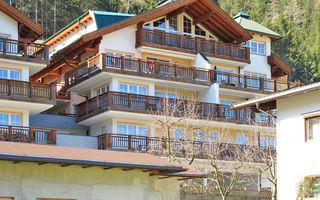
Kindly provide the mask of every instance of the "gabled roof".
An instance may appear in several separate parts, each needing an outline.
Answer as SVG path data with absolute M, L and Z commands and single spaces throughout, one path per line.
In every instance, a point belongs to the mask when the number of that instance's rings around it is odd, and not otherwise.
M 54 43 L 54 40 L 59 40 L 60 37 L 63 37 L 71 33 L 73 29 L 75 29 L 78 24 L 81 23 L 87 22 L 90 20 L 92 20 L 91 15 L 93 15 L 98 30 L 104 27 L 118 22 L 133 16 L 136 16 L 132 14 L 119 13 L 111 12 L 100 11 L 88 10 L 88 11 L 84 13 L 80 16 L 74 20 L 58 31 L 43 42 L 45 44 L 50 44 Z
M 281 35 L 262 25 L 250 19 L 250 15 L 247 14 L 243 12 L 241 12 L 239 13 L 233 17 L 235 21 L 241 25 L 244 29 L 251 32 L 258 33 L 270 36 L 274 38 L 275 39 L 280 39 L 281 37 Z
M 213 2 L 210 0 L 176 0 L 176 1 L 168 3 L 162 6 L 160 6 L 150 11 L 127 19 L 111 25 L 105 27 L 96 31 L 94 31 L 83 36 L 83 41 L 88 41 L 93 39 L 124 28 L 137 24 L 142 24 L 160 17 L 167 15 L 175 16 L 180 13 L 185 12 L 193 18 L 200 24 L 209 31 L 213 33 L 216 37 L 225 42 L 231 42 L 235 41 L 238 43 L 240 43 L 251 39 L 251 35 L 246 31 L 227 14 Z
M 0 11 L 1 11 L 7 15 L 9 16 L 20 24 L 24 25 L 26 28 L 33 31 L 34 37 L 33 36 L 32 40 L 38 39 L 37 38 L 44 34 L 44 30 L 40 25 L 36 23 L 26 16 L 19 11 L 14 7 L 9 4 L 6 0 L 0 0 Z
M 287 98 L 291 96 L 293 96 L 310 92 L 317 90 L 320 90 L 320 82 L 316 82 L 318 83 L 315 83 L 299 87 L 279 92 L 268 95 L 263 96 L 236 103 L 232 105 L 231 106 L 232 109 L 239 109 L 249 107 L 255 107 L 256 105 L 257 104 L 265 109 L 270 110 L 275 109 L 276 104 L 276 100 Z
M 105 27 L 123 20 L 131 17 L 135 16 L 134 14 L 118 13 L 113 12 L 97 11 L 92 11 L 94 15 L 96 23 L 98 29 L 104 28 Z
M 100 150 L 81 148 L 66 147 L 49 145 L 32 144 L 8 142 L 0 142 L 0 160 L 18 161 L 27 162 L 35 162 L 59 164 L 72 165 L 95 166 L 132 169 L 147 169 L 160 171 L 166 173 L 166 176 L 200 177 L 204 177 L 205 173 L 188 165 L 176 164 L 156 156 L 146 153 L 139 153 L 116 151 Z

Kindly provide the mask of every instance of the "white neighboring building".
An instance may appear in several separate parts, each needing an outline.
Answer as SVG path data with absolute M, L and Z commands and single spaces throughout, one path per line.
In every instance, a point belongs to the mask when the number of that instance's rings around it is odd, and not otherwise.
M 267 111 L 268 110 L 277 109 L 277 135 L 278 173 L 278 199 L 283 200 L 296 199 L 299 189 L 299 185 L 307 178 L 313 177 L 315 180 L 320 177 L 320 159 L 316 156 L 320 150 L 320 83 L 315 83 L 313 84 L 258 98 L 239 103 L 234 105 L 234 108 L 249 107 L 256 107 L 257 104 L 262 109 Z M 307 195 L 308 199 L 319 199 L 320 194 L 319 190 L 319 186 L 314 185 L 311 190 L 311 194 Z

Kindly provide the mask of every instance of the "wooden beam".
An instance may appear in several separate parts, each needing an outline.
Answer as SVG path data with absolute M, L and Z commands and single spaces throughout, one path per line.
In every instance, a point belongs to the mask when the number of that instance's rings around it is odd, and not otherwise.
M 173 178 L 170 176 L 166 176 L 164 177 L 160 177 L 157 179 L 162 179 Z
M 62 75 L 58 72 L 54 72 L 52 71 L 47 74 L 55 76 L 59 76 Z
M 199 17 L 194 19 L 193 21 L 193 25 L 196 25 L 202 22 L 202 21 L 206 21 L 207 20 L 212 16 L 213 12 L 211 11 L 209 11 L 204 14 L 200 16 Z
M 129 171 L 134 169 L 132 168 L 125 168 L 121 170 L 125 171 Z
M 184 7 L 181 7 L 167 14 L 167 20 L 168 20 L 177 16 L 185 11 L 186 6 L 182 6 Z
M 106 167 L 102 169 L 107 170 L 114 168 L 112 167 Z
M 138 23 L 137 24 L 137 28 L 138 30 L 142 29 L 143 25 L 143 24 L 146 22 L 142 21 Z
M 98 49 L 97 48 L 93 48 L 87 47 L 85 50 L 85 51 L 90 52 L 97 53 L 98 51 Z
M 89 168 L 94 166 L 92 165 L 86 165 L 82 166 L 82 168 Z

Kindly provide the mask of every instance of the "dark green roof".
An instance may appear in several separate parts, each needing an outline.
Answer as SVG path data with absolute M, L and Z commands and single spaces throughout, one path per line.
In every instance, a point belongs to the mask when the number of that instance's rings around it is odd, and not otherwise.
M 210 65 L 211 62 L 205 55 L 204 53 L 200 52 L 199 53 L 203 58 L 203 59 L 209 63 Z
M 113 12 L 97 11 L 89 10 L 74 20 L 57 32 L 51 36 L 46 40 L 42 43 L 46 43 L 49 40 L 57 35 L 79 20 L 85 16 L 90 12 L 91 12 L 94 14 L 95 22 L 96 20 L 97 29 L 100 29 L 104 27 L 118 22 L 133 16 L 136 16 L 132 14 L 118 13 Z
M 118 22 L 124 20 L 133 16 L 136 16 L 132 14 L 118 13 L 113 12 L 97 11 L 92 11 L 94 15 L 96 23 L 98 29 L 100 29 L 102 28 Z
M 258 33 L 264 34 L 277 37 L 281 37 L 281 35 L 260 24 L 250 19 L 250 15 L 247 14 L 243 12 L 241 12 L 239 13 L 233 17 L 235 21 L 241 25 L 245 30 Z

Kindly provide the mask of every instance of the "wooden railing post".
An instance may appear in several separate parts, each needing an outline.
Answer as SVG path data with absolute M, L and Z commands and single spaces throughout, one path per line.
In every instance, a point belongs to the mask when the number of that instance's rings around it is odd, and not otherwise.
M 196 79 L 196 69 L 194 68 L 192 68 L 192 80 L 195 81 Z
M 247 88 L 247 77 L 248 76 L 244 75 L 244 88 Z
M 120 66 L 122 72 L 124 69 L 124 56 L 121 56 L 121 63 L 120 64 L 121 68 Z
M 149 147 L 150 139 L 147 135 L 147 137 L 145 137 L 146 151 L 149 151 Z
M 138 59 L 138 72 L 142 72 L 142 66 L 141 59 Z
M 128 135 L 128 150 L 131 150 L 132 148 L 132 143 L 131 145 L 132 140 L 132 136 L 130 135 Z
M 200 52 L 201 50 L 201 41 L 198 37 L 196 40 L 196 48 L 197 52 Z
M 128 97 L 128 108 L 131 108 L 131 94 L 129 92 Z
M 183 42 L 182 37 L 183 36 L 179 35 L 179 46 L 182 50 L 183 46 Z
M 24 42 L 24 57 L 27 58 L 27 52 L 28 54 L 27 48 L 27 44 L 28 43 Z
M 33 90 L 34 86 L 33 82 L 30 82 L 29 87 L 29 97 L 32 98 L 33 98 Z M 50 90 L 50 94 L 51 96 L 51 92 Z
M 175 64 L 173 65 L 174 73 L 174 77 L 177 78 L 177 65 Z
M 161 32 L 161 45 L 165 45 L 165 32 Z
M 104 134 L 104 145 L 105 149 L 112 149 L 111 134 Z
M 29 137 L 30 143 L 34 143 L 33 142 L 34 137 L 33 130 L 30 126 L 29 131 Z
M 50 84 L 50 95 L 49 99 L 51 100 L 55 100 L 56 98 L 56 86 L 52 84 L 51 86 Z
M 58 131 L 54 130 L 52 130 L 50 131 L 51 137 L 51 142 L 50 140 L 51 144 L 56 144 L 56 135 L 57 137 L 56 132 Z
M 8 126 L 8 141 L 12 141 L 13 139 L 12 130 L 12 126 Z
M 113 93 L 112 92 L 108 92 L 107 95 L 107 104 L 109 108 L 112 107 L 113 103 L 112 104 L 113 98 Z
M 230 73 L 227 73 L 227 84 L 230 85 L 231 84 L 230 79 Z
M 274 80 L 274 92 L 277 92 L 277 80 Z
M 264 91 L 264 78 L 260 77 L 259 76 L 260 86 L 260 90 L 263 91 Z
M 6 39 L 2 39 L 3 43 L 3 55 L 6 55 L 6 50 L 7 52 L 6 47 Z
M 218 108 L 219 108 L 218 114 L 218 118 L 222 119 L 223 117 L 223 108 L 222 103 L 221 105 L 220 103 Z
M 11 96 L 12 92 L 12 87 L 13 89 L 11 80 L 7 80 L 7 85 L 8 83 L 7 87 L 8 85 L 8 91 L 7 89 L 8 93 L 8 96 Z

